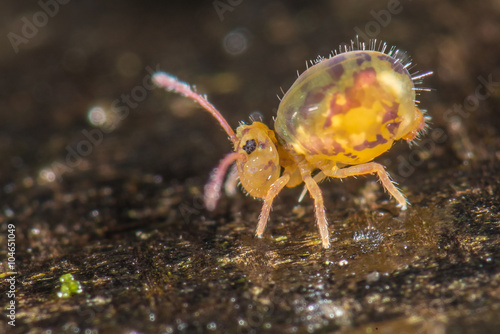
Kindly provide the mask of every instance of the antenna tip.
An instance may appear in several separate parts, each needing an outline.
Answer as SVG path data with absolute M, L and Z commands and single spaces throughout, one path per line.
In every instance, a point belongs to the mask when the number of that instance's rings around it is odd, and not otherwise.
M 173 83 L 178 81 L 176 78 L 171 75 L 170 75 L 165 72 L 157 72 L 153 74 L 152 79 L 153 83 L 158 86 L 161 87 L 166 87 L 170 86 Z

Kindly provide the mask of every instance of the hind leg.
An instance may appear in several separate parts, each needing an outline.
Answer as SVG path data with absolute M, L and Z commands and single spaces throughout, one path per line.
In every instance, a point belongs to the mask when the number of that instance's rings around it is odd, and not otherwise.
M 405 197 L 400 190 L 396 187 L 394 182 L 390 178 L 383 165 L 374 162 L 370 162 L 345 168 L 338 169 L 331 171 L 322 171 L 328 176 L 338 178 L 345 178 L 345 177 L 361 175 L 377 173 L 380 180 L 385 189 L 395 198 L 402 210 L 406 210 L 409 203 Z

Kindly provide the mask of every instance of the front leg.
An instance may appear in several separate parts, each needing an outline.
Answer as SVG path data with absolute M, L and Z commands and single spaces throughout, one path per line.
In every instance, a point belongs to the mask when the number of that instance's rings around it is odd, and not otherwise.
M 259 220 L 256 232 L 256 236 L 260 238 L 262 235 L 265 229 L 274 198 L 278 195 L 290 179 L 290 175 L 286 172 L 285 174 L 272 183 L 264 199 L 264 203 L 259 217 Z
M 328 176 L 338 178 L 343 178 L 351 176 L 355 176 L 368 174 L 377 173 L 378 176 L 384 187 L 397 201 L 402 210 L 406 210 L 408 203 L 406 198 L 396 186 L 387 173 L 382 165 L 374 162 L 367 163 L 329 171 L 322 171 Z

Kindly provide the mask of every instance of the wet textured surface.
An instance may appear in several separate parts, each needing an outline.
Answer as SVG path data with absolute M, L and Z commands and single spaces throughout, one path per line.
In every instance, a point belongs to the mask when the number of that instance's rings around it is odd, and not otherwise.
M 153 0 L 140 5 L 127 1 L 67 2 L 43 17 L 40 4 L 9 1 L 0 4 L 3 16 L 0 67 L 2 73 L 0 115 L 0 244 L 2 301 L 15 300 L 15 327 L 10 326 L 5 307 L 0 322 L 0 332 L 15 333 L 328 333 L 494 333 L 500 324 L 500 135 L 500 66 L 500 7 L 497 2 L 402 1 L 398 8 L 385 1 L 356 2 L 322 1 L 292 5 L 283 1 L 220 1 L 217 10 L 211 0 L 187 7 Z M 436 71 L 423 85 L 436 89 L 419 97 L 433 119 L 428 133 L 411 149 L 401 142 L 378 159 L 396 179 L 413 205 L 402 213 L 372 176 L 322 182 L 332 241 L 332 249 L 322 250 L 309 197 L 297 204 L 302 187 L 285 190 L 276 201 L 263 239 L 253 238 L 261 203 L 240 193 L 230 198 L 223 196 L 216 211 L 209 214 L 201 204 L 201 193 L 212 168 L 231 148 L 224 133 L 209 116 L 184 98 L 148 88 L 151 69 L 161 68 L 197 86 L 234 126 L 258 109 L 270 125 L 282 93 L 305 67 L 304 60 L 323 55 L 357 35 L 380 38 L 411 53 L 419 71 Z M 59 299 L 60 277 L 70 272 L 84 292 Z M 15 275 L 8 275 L 8 224 L 15 224 Z M 4 279 L 15 276 L 15 298 L 6 297 L 11 284 Z M 39 27 L 33 31 L 24 26 L 35 19 Z

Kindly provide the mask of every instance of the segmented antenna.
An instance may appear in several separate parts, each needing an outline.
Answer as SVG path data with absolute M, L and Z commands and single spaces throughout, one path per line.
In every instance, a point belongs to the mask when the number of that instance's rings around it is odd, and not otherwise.
M 213 117 L 217 119 L 217 120 L 226 132 L 233 144 L 237 142 L 237 137 L 232 129 L 224 118 L 214 106 L 207 100 L 206 96 L 203 96 L 195 92 L 192 87 L 188 84 L 179 80 L 175 77 L 164 72 L 158 72 L 153 75 L 152 81 L 159 87 L 165 89 L 168 91 L 177 93 L 190 98 L 197 102 L 207 111 L 212 114 Z
M 221 192 L 221 188 L 228 168 L 236 161 L 240 159 L 245 159 L 245 154 L 233 152 L 225 156 L 220 162 L 217 168 L 215 168 L 211 175 L 210 180 L 205 186 L 204 199 L 205 205 L 208 210 L 211 211 L 215 210 L 218 201 L 220 197 Z

